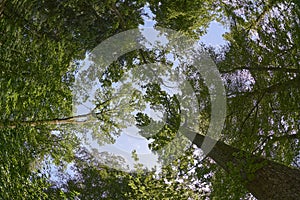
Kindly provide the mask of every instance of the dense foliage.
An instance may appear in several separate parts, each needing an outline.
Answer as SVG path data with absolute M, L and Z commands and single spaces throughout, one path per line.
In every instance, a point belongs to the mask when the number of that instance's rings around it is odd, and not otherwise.
M 0 199 L 207 199 L 254 199 L 250 192 L 257 197 L 262 196 L 252 191 L 255 183 L 251 182 L 268 161 L 279 169 L 286 169 L 286 176 L 290 177 L 289 170 L 299 169 L 300 87 L 300 3 L 296 0 L 277 1 L 273 0 L 212 1 L 208 0 L 184 1 L 93 1 L 82 0 L 76 1 L 2 0 L 0 4 L 0 67 Z M 202 77 L 193 65 L 170 51 L 148 50 L 139 50 L 127 53 L 106 68 L 102 76 L 96 77 L 101 85 L 92 112 L 83 116 L 75 116 L 72 108 L 75 77 L 85 55 L 101 42 L 114 34 L 140 26 L 148 16 L 158 25 L 178 31 L 194 38 L 201 38 L 212 21 L 218 21 L 230 30 L 224 35 L 227 44 L 218 48 L 204 46 L 205 50 L 215 62 L 222 76 L 226 88 L 227 106 L 227 115 L 220 141 L 213 152 L 202 160 L 197 153 L 200 146 L 196 140 L 189 141 L 183 139 L 162 151 L 158 150 L 172 142 L 183 122 L 198 128 L 198 133 L 205 134 L 209 124 L 211 104 L 208 89 Z M 135 112 L 134 121 L 140 129 L 140 134 L 150 141 L 149 148 L 158 154 L 159 161 L 165 165 L 160 169 L 153 170 L 143 168 L 137 157 L 132 153 L 136 161 L 134 171 L 128 172 L 122 157 L 112 155 L 106 152 L 89 151 L 80 142 L 80 136 L 92 131 L 93 139 L 102 144 L 114 142 L 116 137 L 121 135 L 125 123 L 133 123 L 129 115 L 135 108 L 132 103 L 144 108 L 150 104 L 151 108 L 164 111 L 165 123 L 157 122 L 145 113 Z M 171 62 L 177 59 L 181 62 L 177 67 L 180 72 L 185 74 L 196 95 L 192 100 L 178 101 L 184 98 L 184 94 L 178 96 L 166 93 L 162 82 L 154 81 L 137 72 L 136 76 L 147 83 L 142 85 L 143 93 L 138 93 L 133 97 L 122 97 L 121 103 L 114 100 L 111 87 L 120 81 L 126 72 L 150 63 L 158 63 L 170 66 L 176 66 Z M 184 111 L 184 105 L 191 105 L 201 113 L 197 123 L 186 123 L 193 111 Z M 189 147 L 177 159 L 169 159 L 181 150 L 183 141 L 197 144 Z M 290 188 L 300 186 L 299 178 L 295 177 L 295 182 L 288 183 Z M 153 77 L 164 75 L 162 71 L 153 67 Z M 122 91 L 131 91 L 132 85 L 123 84 Z M 162 127 L 156 135 L 153 127 Z M 108 163 L 114 163 L 115 169 L 107 167 Z M 146 127 L 152 122 L 152 130 Z M 54 173 L 52 169 L 58 169 L 58 173 Z M 76 120 L 84 117 L 86 121 Z M 91 80 L 92 74 L 85 79 Z M 116 112 L 119 118 L 115 121 Z M 176 57 L 170 60 L 170 55 Z M 270 190 L 269 194 L 277 192 Z M 268 181 L 263 183 L 268 186 Z

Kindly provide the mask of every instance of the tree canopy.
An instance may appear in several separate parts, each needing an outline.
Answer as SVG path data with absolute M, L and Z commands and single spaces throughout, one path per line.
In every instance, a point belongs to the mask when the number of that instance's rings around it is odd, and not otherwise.
M 0 4 L 0 147 L 0 199 L 256 199 L 300 199 L 300 148 L 299 144 L 300 114 L 300 61 L 300 4 L 297 0 L 276 1 L 272 0 L 212 1 L 208 0 L 184 1 L 98 1 L 2 0 Z M 115 56 L 96 47 L 102 42 L 116 34 L 135 29 L 142 33 L 145 19 L 151 20 L 159 32 L 159 27 L 171 29 L 190 38 L 199 39 L 206 33 L 210 23 L 217 21 L 229 30 L 223 35 L 227 43 L 219 48 L 201 44 L 191 57 L 187 57 L 189 52 L 179 52 L 183 45 L 177 39 L 180 35 L 165 34 L 168 41 L 178 41 L 170 48 L 162 48 L 163 44 L 152 44 L 151 48 L 136 49 L 118 57 L 109 64 L 92 55 Z M 124 158 L 111 152 L 102 152 L 86 147 L 82 141 L 87 141 L 91 138 L 100 145 L 112 144 L 133 124 L 138 130 L 138 134 L 148 141 L 150 150 L 157 155 L 160 165 L 153 169 L 145 168 L 135 151 L 131 152 L 134 163 L 133 170 L 128 166 Z M 227 111 L 224 126 L 218 141 L 205 136 L 211 124 L 213 99 L 211 93 L 217 85 L 209 85 L 205 77 L 196 67 L 197 59 L 205 59 L 204 54 L 209 57 L 218 70 L 226 90 Z M 204 156 L 202 146 L 207 139 L 215 144 L 213 149 Z M 89 113 L 78 114 L 73 106 L 83 104 Z M 87 65 L 102 66 L 101 71 L 85 70 Z M 124 38 L 124 48 L 132 48 Z M 175 92 L 175 81 L 182 92 Z M 162 115 L 149 114 L 150 109 Z M 112 50 L 121 44 L 113 44 Z M 143 73 L 146 65 L 148 74 Z M 179 75 L 186 78 L 180 80 Z

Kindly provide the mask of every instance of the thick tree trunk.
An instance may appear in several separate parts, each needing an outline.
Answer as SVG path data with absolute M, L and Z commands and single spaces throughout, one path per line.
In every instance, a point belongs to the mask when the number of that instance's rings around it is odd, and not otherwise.
M 227 172 L 238 176 L 244 183 L 246 188 L 259 200 L 300 200 L 300 170 L 285 166 L 285 165 L 262 158 L 236 148 L 230 146 L 222 142 L 217 141 L 213 149 L 209 152 L 204 152 Z M 200 148 L 204 140 L 204 136 L 190 132 L 184 134 L 195 144 Z M 216 141 L 210 139 L 214 142 Z

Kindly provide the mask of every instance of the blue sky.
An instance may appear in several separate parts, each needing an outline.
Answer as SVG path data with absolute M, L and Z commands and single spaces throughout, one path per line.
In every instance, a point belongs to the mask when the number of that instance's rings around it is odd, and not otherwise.
M 131 157 L 131 151 L 136 150 L 139 157 L 139 163 L 143 163 L 145 167 L 152 168 L 156 163 L 157 158 L 148 148 L 148 143 L 149 143 L 146 139 L 136 135 L 134 132 L 138 131 L 133 128 L 125 129 L 122 135 L 116 139 L 116 142 L 117 143 L 103 146 L 99 146 L 95 140 L 94 142 L 90 136 L 89 141 L 91 147 L 99 150 L 100 151 L 108 151 L 108 152 L 123 156 L 127 160 L 130 167 L 132 167 L 133 161 Z M 207 34 L 202 37 L 200 41 L 207 45 L 210 45 L 216 47 L 226 44 L 222 36 L 226 31 L 220 23 L 213 21 L 210 25 L 208 29 Z M 144 27 L 149 27 L 153 26 L 154 22 L 152 21 L 146 21 Z M 76 114 L 82 114 L 81 112 Z
M 210 46 L 219 47 L 217 46 L 222 45 L 226 44 L 226 43 L 222 36 L 226 31 L 226 30 L 223 25 L 215 21 L 214 21 L 212 22 L 211 22 L 210 26 L 209 26 L 207 34 L 203 36 L 200 40 L 202 42 L 207 45 L 212 45 Z

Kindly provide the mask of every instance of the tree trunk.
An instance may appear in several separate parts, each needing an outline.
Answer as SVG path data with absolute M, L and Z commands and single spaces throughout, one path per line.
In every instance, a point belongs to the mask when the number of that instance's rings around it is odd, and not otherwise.
M 300 170 L 286 166 L 282 164 L 259 157 L 252 154 L 230 146 L 222 142 L 211 139 L 210 140 L 217 143 L 210 152 L 204 152 L 226 171 L 231 174 L 237 175 L 244 184 L 247 189 L 259 200 L 296 200 L 300 199 Z M 195 144 L 199 147 L 201 147 L 205 137 L 190 131 L 184 134 Z
M 93 113 L 89 113 L 87 114 L 80 115 L 64 118 L 60 118 L 45 120 L 27 121 L 19 121 L 21 122 L 13 121 L 9 121 L 5 123 L 1 122 L 0 123 L 0 128 L 16 128 L 17 125 L 21 125 L 34 127 L 42 124 L 51 125 L 73 124 L 82 124 L 90 122 L 88 119 L 88 118 L 93 116 Z M 97 114 L 96 112 L 95 114 Z

